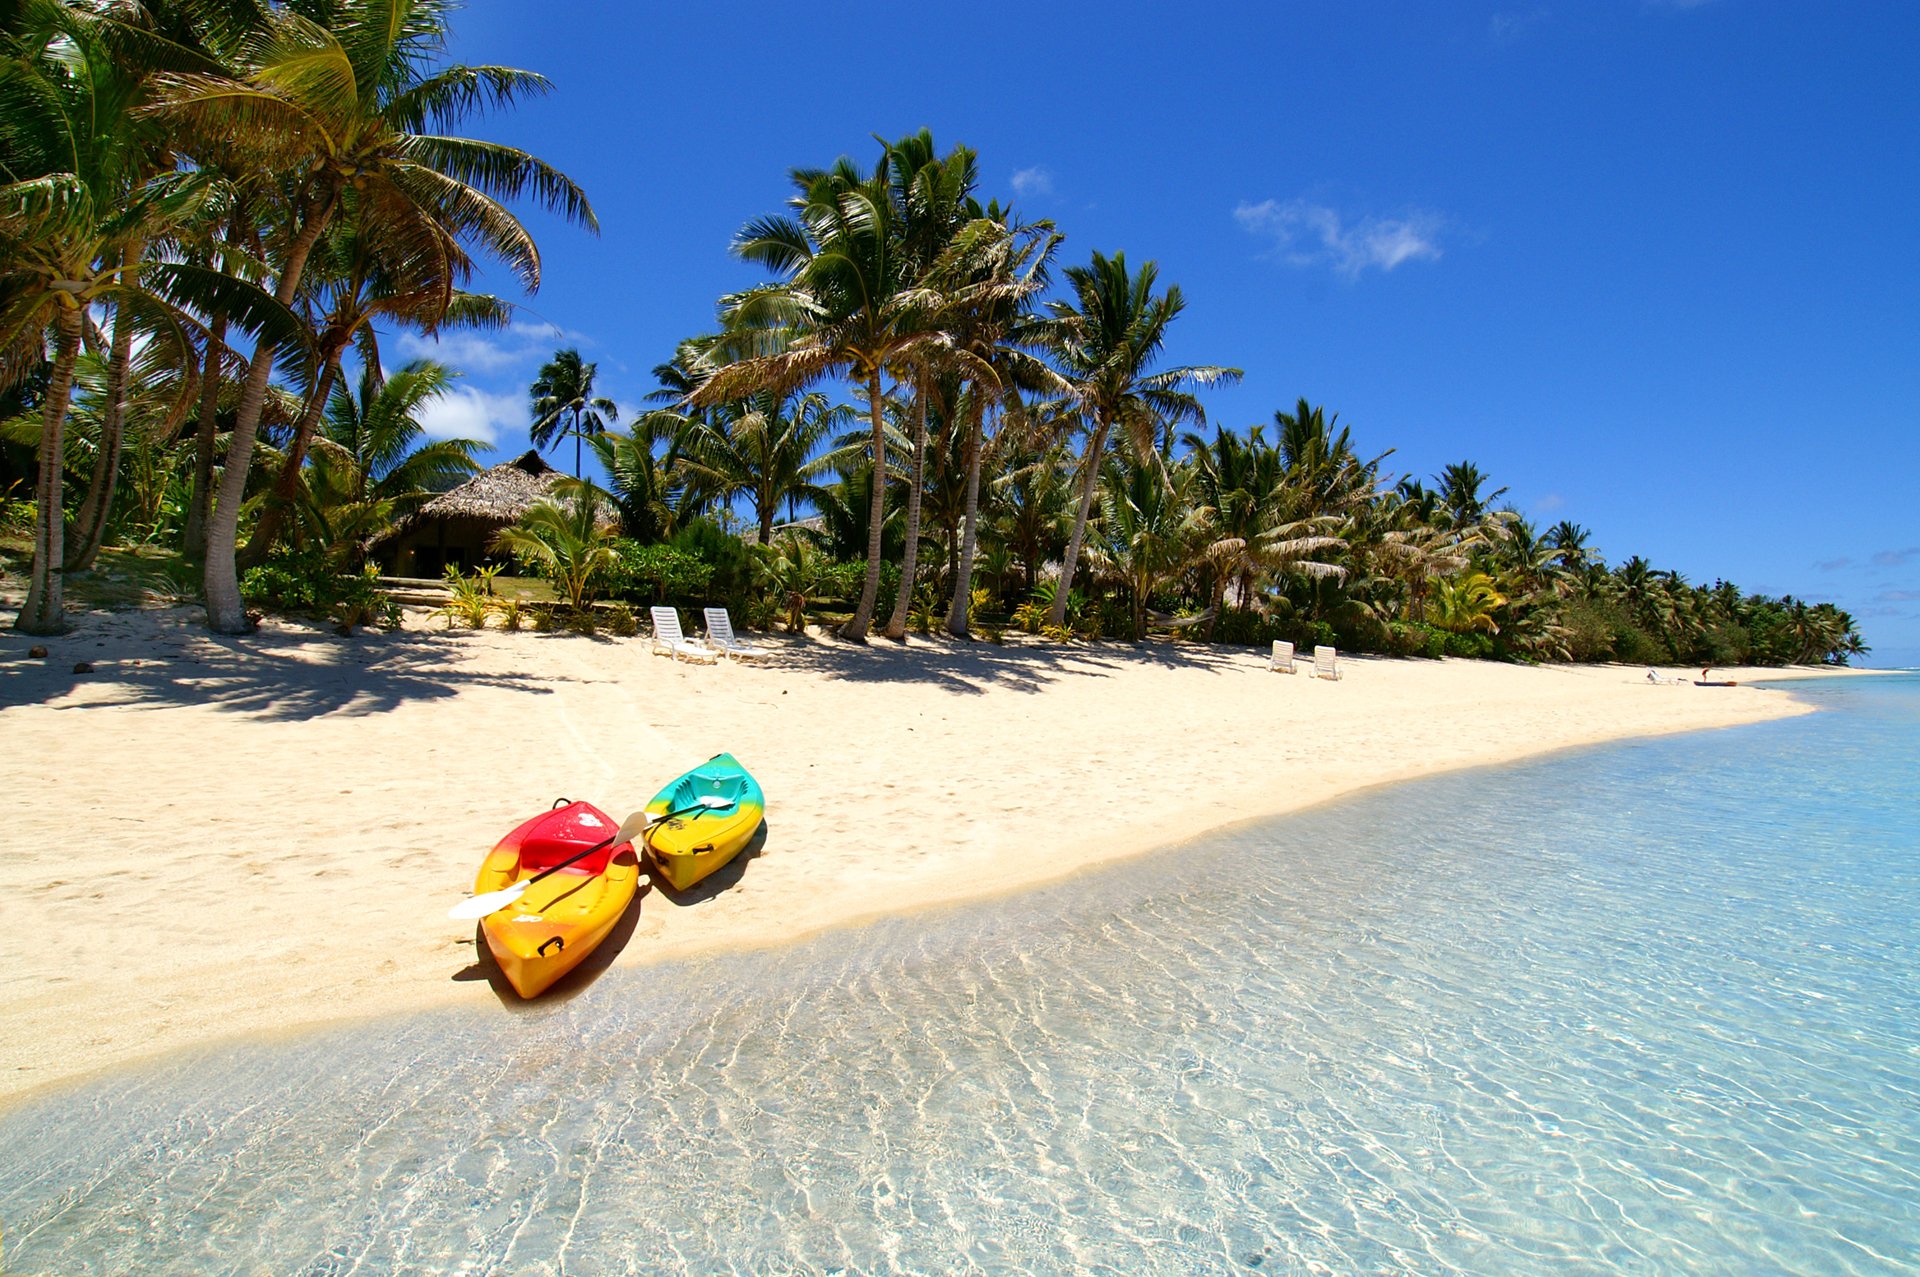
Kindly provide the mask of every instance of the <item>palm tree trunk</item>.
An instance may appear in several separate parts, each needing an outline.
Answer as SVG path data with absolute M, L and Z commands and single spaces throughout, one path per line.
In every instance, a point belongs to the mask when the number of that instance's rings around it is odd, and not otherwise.
M 904 643 L 917 572 L 926 449 L 928 435 L 926 393 L 924 387 L 915 387 L 915 428 L 910 486 L 906 515 L 907 525 L 901 577 L 893 613 L 885 629 L 885 637 Z
M 192 490 L 183 539 L 184 553 L 191 558 L 204 558 L 207 545 L 207 524 L 211 499 L 213 466 L 217 437 L 217 413 L 226 322 L 224 313 L 216 313 L 211 320 L 202 371 L 201 397 L 196 432 Z
M 1215 564 L 1212 571 L 1213 579 L 1210 602 L 1212 615 L 1207 624 L 1204 637 L 1206 642 L 1210 643 L 1214 641 L 1216 631 L 1223 610 L 1227 579 L 1226 571 L 1221 565 Z
M 217 499 L 210 518 L 204 589 L 209 628 L 218 633 L 241 634 L 248 628 L 239 586 L 236 556 L 239 514 L 244 501 L 252 453 L 273 367 L 272 349 L 256 342 L 240 398 Z M 282 305 L 291 305 L 307 260 L 330 219 L 338 196 L 331 190 L 309 218 L 290 247 L 275 295 Z
M 878 369 L 869 374 L 868 383 L 872 437 L 873 470 L 867 571 L 861 596 L 854 614 L 840 630 L 841 637 L 857 642 L 865 642 L 876 602 L 880 575 L 886 475 L 883 397 Z
M 1097 425 L 1082 461 L 1082 487 L 1074 525 L 1064 559 L 1054 599 L 1049 611 L 1048 624 L 1057 627 L 1064 626 L 1071 582 L 1083 544 L 1085 531 L 1098 483 L 1100 462 L 1110 423 L 1102 421 Z
M 124 300 L 116 306 L 100 438 L 89 488 L 75 520 L 75 538 L 67 547 L 67 571 L 74 572 L 90 570 L 98 558 L 114 499 L 123 444 L 128 379 L 134 327 Z M 137 243 L 127 248 L 121 258 L 123 268 L 138 260 L 145 248 Z
M 984 406 L 976 385 L 967 446 L 968 472 L 962 541 L 954 572 L 954 588 L 946 624 L 949 633 L 958 638 L 969 638 L 971 575 L 977 548 L 978 500 L 982 466 Z
M 335 381 L 339 377 L 341 348 L 324 351 L 324 362 L 319 378 L 310 393 L 272 494 L 262 510 L 251 537 L 239 556 L 239 567 L 248 568 L 262 564 L 279 539 L 298 495 L 301 468 Z
M 62 303 L 58 316 L 55 355 L 43 408 L 43 426 L 38 453 L 39 472 L 36 483 L 35 548 L 30 589 L 13 628 L 30 634 L 47 635 L 65 633 L 63 557 L 64 521 L 63 498 L 65 428 L 75 363 L 78 356 L 83 321 L 79 307 Z

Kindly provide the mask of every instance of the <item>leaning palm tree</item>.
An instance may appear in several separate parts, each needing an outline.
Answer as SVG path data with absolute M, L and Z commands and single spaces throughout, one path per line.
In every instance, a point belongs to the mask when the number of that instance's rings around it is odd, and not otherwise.
M 577 348 L 558 349 L 551 360 L 544 364 L 528 391 L 535 420 L 530 432 L 531 443 L 542 450 L 570 434 L 576 444 L 575 477 L 581 477 L 581 441 L 604 434 L 609 423 L 618 421 L 619 409 L 614 400 L 594 395 L 597 364 L 583 361 Z
M 1156 295 L 1157 265 L 1148 261 L 1135 274 L 1121 253 L 1108 258 L 1096 251 L 1089 265 L 1070 268 L 1065 273 L 1074 298 L 1050 303 L 1047 333 L 1085 429 L 1087 441 L 1078 466 L 1079 500 L 1048 622 L 1063 626 L 1073 577 L 1102 471 L 1102 461 L 1111 432 L 1119 428 L 1140 458 L 1154 456 L 1161 433 L 1180 421 L 1204 424 L 1204 410 L 1188 388 L 1231 383 L 1241 377 L 1240 369 L 1209 366 L 1185 366 L 1151 372 L 1162 350 L 1170 324 L 1185 306 L 1177 284 Z
M 195 73 L 163 76 L 164 93 L 157 114 L 184 156 L 232 172 L 264 169 L 279 175 L 280 206 L 268 252 L 276 266 L 275 297 L 284 305 L 294 302 L 313 248 L 337 216 L 366 220 L 424 252 L 449 238 L 477 247 L 512 267 L 530 292 L 539 286 L 540 258 L 530 233 L 498 200 L 530 194 L 546 207 L 590 228 L 597 225 L 585 196 L 570 179 L 524 150 L 452 135 L 451 130 L 476 112 L 548 90 L 544 77 L 507 67 L 430 66 L 446 44 L 449 0 L 337 0 L 325 6 L 260 7 L 256 26 L 238 43 L 234 75 Z M 209 625 L 232 634 L 246 629 L 235 564 L 239 520 L 258 422 L 276 360 L 263 349 L 251 362 L 236 413 L 227 460 L 209 529 L 205 586 Z
M 614 530 L 608 522 L 600 492 L 587 480 L 562 478 L 554 483 L 551 495 L 528 508 L 517 524 L 501 530 L 493 539 L 493 546 L 544 572 L 561 591 L 570 609 L 578 611 L 585 605 L 598 578 L 617 561 Z

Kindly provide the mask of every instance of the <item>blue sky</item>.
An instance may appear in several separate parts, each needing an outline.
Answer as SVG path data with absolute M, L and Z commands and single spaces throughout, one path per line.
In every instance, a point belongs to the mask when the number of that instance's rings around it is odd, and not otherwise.
M 1639 552 L 1694 579 L 1841 603 L 1859 617 L 1878 664 L 1920 664 L 1920 519 L 1910 490 L 1920 461 L 1919 111 L 1909 75 L 1920 48 L 1920 5 L 1622 0 L 1507 5 L 1299 3 L 1173 8 L 1134 4 L 613 6 L 480 0 L 458 18 L 456 57 L 538 69 L 556 82 L 554 95 L 472 131 L 532 148 L 584 184 L 603 222 L 598 239 L 535 215 L 547 280 L 518 328 L 448 341 L 439 353 L 468 374 L 437 424 L 486 434 L 505 453 L 525 446 L 525 385 L 556 344 L 577 343 L 615 399 L 635 404 L 679 338 L 711 327 L 716 296 L 760 278 L 725 252 L 732 232 L 785 199 L 787 169 L 874 154 L 872 138 L 930 126 L 942 148 L 963 141 L 980 153 L 984 193 L 1058 222 L 1068 263 L 1098 250 L 1154 259 L 1188 297 L 1170 358 L 1243 366 L 1244 383 L 1208 396 L 1210 418 L 1240 429 L 1303 397 L 1325 404 L 1395 471 L 1425 475 L 1464 457 L 1481 464 L 1529 517 L 1584 523 L 1613 561 Z

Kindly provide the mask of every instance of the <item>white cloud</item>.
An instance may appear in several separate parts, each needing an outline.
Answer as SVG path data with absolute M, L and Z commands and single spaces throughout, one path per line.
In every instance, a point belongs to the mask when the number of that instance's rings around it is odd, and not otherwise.
M 487 374 L 519 367 L 534 367 L 548 359 L 556 348 L 580 339 L 555 325 L 538 322 L 514 323 L 504 330 L 455 330 L 429 336 L 407 329 L 399 333 L 399 349 L 410 358 L 433 358 L 460 372 Z
M 1034 166 L 1017 170 L 1012 175 L 1011 184 L 1016 195 L 1023 197 L 1034 196 L 1051 196 L 1054 192 L 1052 175 L 1048 169 L 1040 166 Z
M 1564 507 L 1565 501 L 1561 495 L 1556 493 L 1550 493 L 1540 498 L 1533 506 L 1537 513 L 1546 514 L 1556 512 Z
M 503 430 L 525 430 L 530 419 L 525 397 L 513 394 L 497 394 L 467 386 L 456 386 L 425 404 L 420 415 L 421 428 L 428 437 L 435 439 L 462 438 L 478 440 L 490 447 L 497 447 Z
M 1442 251 L 1437 239 L 1445 220 L 1433 213 L 1415 212 L 1399 218 L 1363 217 L 1349 224 L 1336 209 L 1298 199 L 1283 202 L 1269 199 L 1258 204 L 1240 203 L 1233 215 L 1246 231 L 1273 239 L 1273 254 L 1286 264 L 1299 267 L 1326 266 L 1351 279 L 1372 267 L 1386 273 L 1409 261 L 1439 259 Z

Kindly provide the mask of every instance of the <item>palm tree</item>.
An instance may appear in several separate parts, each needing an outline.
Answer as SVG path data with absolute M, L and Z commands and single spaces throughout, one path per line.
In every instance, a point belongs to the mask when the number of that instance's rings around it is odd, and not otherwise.
M 683 499 L 684 490 L 675 443 L 670 440 L 664 456 L 655 451 L 659 438 L 653 426 L 657 414 L 643 414 L 631 432 L 609 431 L 588 440 L 609 477 L 623 535 L 643 544 L 654 544 L 671 534 L 681 513 L 691 513 Z
M 428 403 L 446 393 L 457 374 L 432 360 L 417 360 L 382 378 L 377 362 L 364 366 L 354 391 L 338 384 L 332 393 L 316 439 L 313 461 L 302 474 L 304 496 L 296 496 L 296 505 L 310 513 L 327 507 L 313 495 L 328 492 L 337 502 L 373 512 L 365 522 L 372 537 L 443 491 L 479 471 L 473 455 L 485 446 L 478 441 L 462 439 L 427 440 L 420 422 Z M 355 545 L 351 557 L 357 562 L 364 545 Z
M 276 298 L 283 306 L 294 302 L 310 256 L 328 226 L 339 216 L 379 225 L 391 241 L 428 254 L 451 239 L 476 246 L 513 267 L 530 292 L 539 286 L 539 254 L 526 228 L 498 200 L 531 194 L 544 206 L 590 228 L 597 226 L 589 203 L 573 181 L 523 150 L 451 135 L 450 130 L 475 112 L 548 90 L 544 77 L 511 68 L 454 66 L 428 70 L 446 40 L 449 0 L 335 0 L 309 16 L 290 7 L 262 7 L 234 51 L 235 74 L 185 73 L 161 77 L 167 91 L 158 114 L 185 155 L 230 172 L 264 170 L 280 176 L 281 202 L 269 251 L 277 266 Z M 271 350 L 260 349 L 252 360 L 236 412 L 227 460 L 209 530 L 205 584 L 209 623 L 217 632 L 238 633 L 246 626 L 234 557 L 255 434 L 275 361 Z
M 952 593 L 946 621 L 948 632 L 962 639 L 968 635 L 972 569 L 978 541 L 979 505 L 987 414 L 993 410 L 1003 419 L 1022 415 L 1022 392 L 1059 395 L 1067 390 L 1061 378 L 1034 354 L 1035 331 L 1030 310 L 1034 298 L 1047 285 L 1050 262 L 1062 238 L 1047 221 L 1019 226 L 1010 213 L 991 206 L 984 216 L 959 232 L 940 269 L 951 276 L 945 325 L 956 348 L 970 358 L 970 391 L 965 398 L 963 458 L 965 485 L 961 542 L 954 557 Z
M 1135 640 L 1144 636 L 1148 603 L 1158 584 L 1185 571 L 1199 550 L 1204 534 L 1204 516 L 1190 497 L 1194 468 L 1185 462 L 1163 463 L 1157 453 L 1143 461 L 1109 457 L 1102 485 L 1101 512 L 1088 545 L 1090 562 L 1095 571 L 1121 581 L 1126 587 Z
M 1246 439 L 1218 427 L 1212 442 L 1190 432 L 1182 440 L 1191 452 L 1194 498 L 1205 542 L 1199 556 L 1212 567 L 1211 620 L 1206 631 L 1210 640 L 1216 630 L 1229 582 L 1236 582 L 1239 606 L 1253 607 L 1255 584 L 1262 574 L 1288 568 L 1305 575 L 1344 578 L 1345 569 L 1314 557 L 1325 551 L 1344 549 L 1345 542 L 1331 531 L 1339 521 L 1330 514 L 1301 514 L 1310 501 L 1296 482 L 1311 477 L 1307 470 L 1288 472 L 1279 449 L 1267 447 L 1257 424 Z
M 357 341 L 371 341 L 374 322 L 385 320 L 417 325 L 430 334 L 450 328 L 505 328 L 512 308 L 496 297 L 458 291 L 453 282 L 468 271 L 464 250 L 450 237 L 443 237 L 433 254 L 404 257 L 404 245 L 388 245 L 382 227 L 338 220 L 317 247 L 302 288 L 317 336 L 316 373 L 272 493 L 239 560 L 244 567 L 263 562 L 275 543 L 298 484 L 307 449 L 341 376 L 341 362 L 348 347 Z M 378 374 L 378 349 L 362 351 L 366 365 Z
M 535 421 L 530 433 L 531 442 L 538 448 L 546 448 L 570 434 L 576 442 L 575 478 L 581 475 L 581 439 L 603 435 L 609 422 L 618 421 L 619 407 L 610 399 L 593 396 L 598 364 L 583 362 L 576 347 L 557 350 L 552 359 L 542 366 L 529 391 Z
M 935 340 L 925 329 L 926 298 L 913 290 L 888 177 L 888 158 L 885 154 L 871 179 L 844 157 L 830 170 L 795 170 L 791 176 L 798 193 L 789 201 L 794 214 L 751 221 L 734 239 L 734 254 L 784 276 L 781 281 L 723 299 L 723 314 L 735 343 L 727 361 L 690 397 L 694 407 L 704 407 L 760 389 L 789 390 L 837 371 L 866 390 L 872 471 L 866 573 L 857 607 L 840 634 L 863 643 L 870 627 L 879 588 L 887 470 L 886 378 L 898 379 Z
M 586 479 L 557 479 L 550 496 L 532 505 L 515 525 L 501 530 L 493 539 L 493 548 L 508 552 L 526 564 L 540 568 L 561 589 L 569 608 L 578 612 L 588 600 L 596 579 L 616 562 L 615 535 L 607 523 L 598 490 Z
M 744 495 L 751 511 L 759 544 L 769 544 L 780 509 L 802 502 L 817 503 L 822 489 L 817 481 L 825 472 L 825 462 L 815 454 L 856 415 L 846 405 L 834 405 L 823 392 L 784 393 L 764 388 L 742 399 L 715 405 L 703 418 L 667 413 L 655 414 L 677 430 L 685 478 L 713 500 L 727 502 Z
M 1204 425 L 1204 411 L 1186 387 L 1231 383 L 1241 376 L 1239 369 L 1208 366 L 1179 367 L 1150 372 L 1164 345 L 1168 327 L 1185 306 L 1177 284 L 1156 295 L 1157 265 L 1148 261 L 1134 274 L 1121 253 L 1109 259 L 1096 251 L 1090 264 L 1065 272 L 1074 299 L 1050 303 L 1047 335 L 1087 431 L 1087 443 L 1078 466 L 1079 501 L 1048 623 L 1063 626 L 1073 577 L 1102 470 L 1102 459 L 1110 433 L 1118 426 L 1141 458 L 1153 455 L 1161 432 L 1182 420 Z
M 15 627 L 36 634 L 65 630 L 62 569 L 67 565 L 63 497 L 66 424 L 77 358 L 95 306 L 115 307 L 103 444 L 79 542 L 88 562 L 112 498 L 125 373 L 136 326 L 176 330 L 183 321 L 169 298 L 193 272 L 179 264 L 147 262 L 145 248 L 191 217 L 205 185 L 192 174 L 155 174 L 155 130 L 142 114 L 151 98 L 155 79 L 130 59 L 108 22 L 93 12 L 48 0 L 23 0 L 8 20 L 0 68 L 0 243 L 0 386 L 20 379 L 46 356 L 46 335 L 52 331 L 51 372 L 43 399 L 32 579 Z M 251 299 L 236 291 L 232 299 L 257 333 L 265 321 Z

